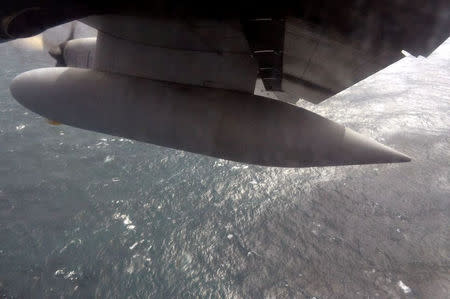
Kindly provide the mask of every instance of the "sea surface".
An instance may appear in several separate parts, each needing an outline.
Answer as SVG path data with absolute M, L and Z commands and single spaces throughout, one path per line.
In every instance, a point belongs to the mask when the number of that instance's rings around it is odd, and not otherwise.
M 55 64 L 38 41 L 16 42 L 0 44 L 0 298 L 9 298 L 357 298 L 450 298 L 450 39 L 428 58 L 407 57 L 317 106 L 299 100 L 298 104 L 407 154 L 413 158 L 411 163 L 296 169 L 271 168 L 240 164 L 64 126 L 55 126 L 18 104 L 8 91 L 11 80 L 21 72 Z

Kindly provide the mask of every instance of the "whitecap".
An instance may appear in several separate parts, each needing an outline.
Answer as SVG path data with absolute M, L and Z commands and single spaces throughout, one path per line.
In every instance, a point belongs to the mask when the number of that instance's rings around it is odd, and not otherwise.
M 405 294 L 411 293 L 411 288 L 405 284 L 400 280 L 397 285 L 402 289 Z
M 132 250 L 140 243 L 136 242 L 128 248 L 130 249 L 131 250 Z
M 104 160 L 104 163 L 108 163 L 114 160 L 115 157 L 112 155 L 107 155 Z
M 129 217 L 128 215 L 123 215 L 123 223 L 126 225 L 132 224 L 132 222 Z

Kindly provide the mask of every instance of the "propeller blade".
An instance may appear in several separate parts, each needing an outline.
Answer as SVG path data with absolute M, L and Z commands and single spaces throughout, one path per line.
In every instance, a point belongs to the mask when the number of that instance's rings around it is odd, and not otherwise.
M 76 22 L 71 22 L 70 25 L 69 33 L 66 39 L 62 42 L 58 44 L 53 44 L 51 40 L 47 38 L 43 38 L 44 46 L 45 48 L 49 49 L 48 52 L 50 56 L 54 58 L 56 62 L 55 66 L 67 66 L 67 65 L 64 58 L 64 51 L 66 46 L 68 42 L 74 38 Z M 44 32 L 44 37 L 46 33 L 47 32 Z

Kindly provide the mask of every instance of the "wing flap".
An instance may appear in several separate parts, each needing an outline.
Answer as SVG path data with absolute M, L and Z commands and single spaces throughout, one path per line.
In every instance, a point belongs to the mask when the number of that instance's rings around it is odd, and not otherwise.
M 281 87 L 283 91 L 317 104 L 331 96 L 347 88 L 401 58 L 401 54 L 389 49 L 375 52 L 363 50 L 357 42 L 332 32 L 324 32 L 305 23 L 298 19 L 290 18 L 286 19 L 283 60 L 283 73 Z

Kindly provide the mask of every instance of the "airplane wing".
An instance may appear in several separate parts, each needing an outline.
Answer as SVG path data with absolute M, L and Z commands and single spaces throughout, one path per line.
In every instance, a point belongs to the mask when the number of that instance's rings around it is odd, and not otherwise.
M 240 20 L 253 57 L 258 61 L 258 73 L 264 84 L 266 90 L 271 91 L 284 100 L 301 98 L 314 103 L 318 103 L 391 64 L 403 56 L 400 51 L 404 50 L 415 56 L 419 55 L 426 56 L 450 35 L 450 5 L 447 0 L 434 0 L 424 2 L 420 0 L 346 0 L 337 2 L 332 0 L 310 1 L 278 1 L 271 6 L 252 0 L 239 0 L 219 1 L 193 0 L 188 5 L 176 0 L 141 1 L 120 1 L 104 5 L 103 1 L 71 0 L 54 0 L 26 1 L 5 1 L 0 11 L 0 40 L 29 36 L 61 23 L 91 15 L 110 14 L 132 15 L 143 17 L 160 17 L 234 19 Z
M 311 1 L 303 4 L 300 15 L 296 17 L 289 16 L 284 18 L 254 18 L 244 22 L 244 30 L 254 56 L 258 62 L 260 76 L 267 91 L 271 91 L 280 99 L 290 102 L 295 102 L 300 98 L 317 104 L 393 63 L 403 57 L 402 50 L 417 55 L 426 56 L 450 35 L 450 5 L 441 1 L 434 1 L 423 3 L 416 1 L 392 1 L 388 3 L 371 1 L 347 1 L 339 2 L 321 1 L 315 2 Z
M 198 1 L 205 5 L 198 10 L 177 1 L 160 0 L 139 7 L 134 1 L 105 9 L 95 5 L 86 10 L 79 2 L 69 10 L 58 11 L 68 20 L 85 16 L 82 21 L 99 30 L 97 38 L 66 41 L 53 55 L 63 67 L 33 70 L 19 75 L 11 85 L 11 93 L 25 107 L 52 120 L 77 127 L 224 159 L 267 166 L 301 167 L 378 163 L 407 162 L 409 157 L 369 139 L 307 110 L 253 94 L 256 80 L 260 77 L 266 89 L 283 99 L 301 98 L 318 103 L 399 59 L 404 49 L 411 53 L 425 55 L 448 36 L 450 26 L 444 27 L 449 21 L 442 12 L 450 6 L 440 0 L 432 1 L 432 6 L 410 1 L 407 7 L 404 1 L 394 1 L 386 8 L 384 1 L 346 1 L 339 6 L 331 1 L 309 1 L 293 6 L 283 1 L 274 9 L 252 6 L 252 2 L 235 1 L 215 3 Z M 21 36 L 36 32 L 35 19 L 41 29 L 62 18 L 53 11 L 61 6 L 59 1 L 44 18 L 37 9 L 19 11 L 2 19 L 3 31 L 8 37 Z M 29 14 L 33 14 L 27 22 L 22 19 Z M 99 12 L 101 16 L 93 16 L 93 11 Z

